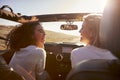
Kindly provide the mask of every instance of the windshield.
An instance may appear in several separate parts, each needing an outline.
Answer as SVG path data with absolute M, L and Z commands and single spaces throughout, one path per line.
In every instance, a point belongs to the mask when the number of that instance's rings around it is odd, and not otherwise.
M 52 14 L 69 13 L 82 13 L 86 12 L 93 13 L 102 13 L 104 8 L 105 3 L 106 5 L 107 0 L 29 0 L 31 1 L 27 0 L 16 0 L 18 1 L 12 0 L 1 0 L 0 5 L 1 8 L 4 5 L 8 5 L 12 8 L 14 13 L 21 13 L 22 15 L 26 15 L 28 16 L 33 15 L 37 15 Z M 67 22 L 42 22 L 42 24 L 44 28 L 46 31 L 47 37 L 46 42 L 74 42 L 76 43 L 80 41 L 80 35 L 79 31 L 81 27 L 82 21 L 78 21 L 73 23 L 74 24 L 78 25 L 78 30 L 71 30 L 67 31 L 65 30 L 61 30 L 60 27 L 61 24 L 65 24 Z M 5 25 L 10 26 L 8 25 L 14 26 L 21 23 L 14 22 L 2 19 L 0 19 L 0 25 Z

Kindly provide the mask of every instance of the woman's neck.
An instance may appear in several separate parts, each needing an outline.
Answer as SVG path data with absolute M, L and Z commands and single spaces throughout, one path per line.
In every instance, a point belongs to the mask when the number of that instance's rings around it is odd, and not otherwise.
M 39 48 L 43 48 L 44 50 L 44 43 L 38 42 L 40 43 L 36 43 L 36 44 Z

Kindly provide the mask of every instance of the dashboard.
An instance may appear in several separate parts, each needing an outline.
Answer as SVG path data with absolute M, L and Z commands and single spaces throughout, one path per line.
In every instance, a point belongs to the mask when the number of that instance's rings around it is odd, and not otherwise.
M 47 53 L 46 62 L 46 70 L 50 75 L 52 79 L 53 80 L 64 80 L 66 76 L 71 69 L 71 67 L 70 54 L 73 49 L 79 47 L 83 47 L 83 45 L 81 45 L 74 43 L 58 42 L 54 43 L 56 42 L 48 42 L 50 43 L 45 43 L 45 49 Z
M 67 53 L 71 53 L 71 51 L 75 48 L 79 47 L 83 47 L 83 45 L 74 43 L 62 42 L 55 42 L 57 43 L 53 42 L 49 42 L 45 43 L 45 49 L 47 52 L 57 52 L 62 54 Z M 56 54 L 57 53 L 55 53 L 55 54 Z

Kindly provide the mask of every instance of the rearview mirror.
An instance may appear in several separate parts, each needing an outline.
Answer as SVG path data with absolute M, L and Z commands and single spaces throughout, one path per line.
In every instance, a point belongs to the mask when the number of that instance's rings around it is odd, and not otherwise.
M 77 30 L 78 28 L 78 26 L 77 25 L 69 24 L 64 24 L 60 26 L 60 29 L 63 30 Z

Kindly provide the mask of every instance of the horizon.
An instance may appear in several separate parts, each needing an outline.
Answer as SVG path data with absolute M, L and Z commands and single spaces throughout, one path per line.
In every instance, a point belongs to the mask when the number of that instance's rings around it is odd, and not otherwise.
M 13 9 L 14 13 L 21 13 L 23 15 L 35 15 L 50 14 L 65 13 L 74 13 L 87 12 L 91 12 L 95 13 L 99 12 L 103 12 L 105 4 L 106 4 L 107 0 L 91 0 L 93 1 L 89 0 L 70 0 L 72 1 L 66 0 L 42 0 L 44 1 L 40 0 L 32 0 L 28 1 L 24 0 L 17 0 L 17 2 L 13 0 L 1 0 L 0 5 L 1 8 L 3 4 L 4 5 L 8 5 Z M 54 25 L 53 23 L 53 26 L 50 22 L 49 24 L 44 24 L 46 25 L 45 28 L 45 29 L 54 31 L 58 32 L 67 33 L 65 34 L 79 35 L 78 31 L 74 32 L 76 31 L 72 31 L 75 33 L 71 33 L 71 31 L 65 31 L 58 29 L 59 28 L 55 26 L 60 26 L 60 24 L 56 24 Z M 0 18 L 0 24 L 7 25 L 17 25 L 18 23 L 12 21 L 4 20 Z M 81 22 L 77 25 L 80 27 L 81 27 Z M 52 28 L 48 26 L 52 26 L 56 28 L 52 29 L 50 29 Z M 33 7 L 30 6 L 33 5 Z M 26 4 L 27 2 L 27 6 Z M 61 4 L 63 5 L 60 5 Z M 46 27 L 47 26 L 49 27 Z

